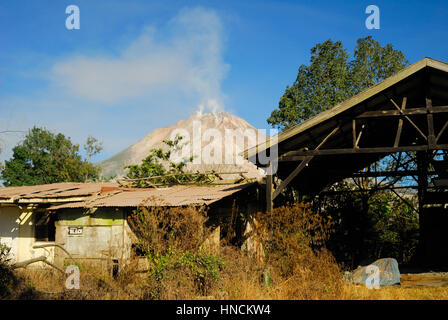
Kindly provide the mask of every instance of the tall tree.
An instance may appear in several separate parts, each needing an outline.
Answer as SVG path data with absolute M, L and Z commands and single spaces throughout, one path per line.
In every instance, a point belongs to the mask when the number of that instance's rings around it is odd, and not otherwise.
M 297 78 L 293 84 L 287 87 L 280 100 L 278 109 L 273 110 L 266 122 L 281 129 L 287 129 L 312 117 L 317 114 L 334 106 L 401 70 L 408 64 L 404 54 L 389 44 L 383 47 L 370 37 L 357 39 L 357 45 L 351 59 L 340 41 L 333 42 L 329 40 L 317 45 L 311 49 L 311 58 L 309 66 L 303 65 L 299 67 Z
M 1 178 L 5 186 L 34 185 L 61 182 L 83 182 L 87 179 L 94 180 L 98 178 L 99 169 L 94 166 L 79 155 L 79 145 L 73 143 L 61 133 L 55 134 L 43 128 L 33 127 L 28 133 L 23 141 L 13 148 L 13 155 L 11 159 L 5 162 L 1 172 Z
M 86 151 L 87 157 L 87 161 L 90 162 L 92 157 L 99 153 L 103 150 L 103 144 L 95 138 L 93 136 L 89 136 L 87 139 L 86 143 L 84 146 L 84 150 Z
M 283 130 L 290 128 L 344 101 L 403 69 L 408 63 L 404 54 L 389 44 L 384 47 L 370 37 L 359 39 L 351 57 L 340 41 L 335 42 L 328 40 L 312 48 L 310 65 L 300 65 L 296 80 L 292 85 L 287 87 L 279 102 L 278 109 L 273 110 L 267 122 Z M 365 258 L 378 258 L 382 252 L 392 252 L 407 256 L 400 261 L 408 260 L 408 254 L 399 248 L 400 244 L 392 243 L 392 238 L 397 239 L 397 232 L 391 232 L 400 224 L 399 233 L 408 230 L 415 231 L 416 217 L 409 204 L 398 201 L 399 205 L 393 205 L 394 214 L 401 214 L 406 217 L 404 226 L 400 219 L 396 219 L 398 225 L 392 225 L 390 214 L 392 192 L 380 191 L 381 187 L 394 185 L 399 182 L 396 178 L 387 177 L 378 182 L 370 178 L 361 179 L 357 178 L 351 181 L 343 181 L 332 187 L 339 195 L 322 197 L 326 203 L 315 202 L 316 209 L 326 208 L 325 215 L 330 215 L 338 222 L 335 227 L 337 232 L 329 246 L 339 261 L 355 265 Z M 391 156 L 371 165 L 386 170 L 391 167 L 396 169 L 400 161 Z M 413 243 L 411 250 L 415 245 L 415 236 L 402 235 L 399 240 Z M 378 248 L 378 252 L 372 252 L 372 242 Z

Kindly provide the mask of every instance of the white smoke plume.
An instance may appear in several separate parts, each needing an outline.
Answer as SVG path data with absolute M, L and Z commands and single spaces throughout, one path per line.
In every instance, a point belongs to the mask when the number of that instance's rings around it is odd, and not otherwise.
M 182 9 L 177 16 L 172 19 L 160 30 L 153 26 L 146 27 L 138 37 L 129 45 L 113 56 L 88 56 L 84 55 L 72 56 L 55 64 L 52 69 L 51 76 L 54 84 L 76 97 L 102 103 L 117 104 L 136 98 L 149 98 L 153 95 L 174 94 L 194 95 L 198 105 L 198 112 L 206 111 L 216 113 L 224 110 L 224 95 L 221 90 L 221 83 L 228 69 L 228 65 L 224 63 L 222 56 L 223 37 L 222 32 L 222 24 L 219 17 L 214 11 L 202 8 Z

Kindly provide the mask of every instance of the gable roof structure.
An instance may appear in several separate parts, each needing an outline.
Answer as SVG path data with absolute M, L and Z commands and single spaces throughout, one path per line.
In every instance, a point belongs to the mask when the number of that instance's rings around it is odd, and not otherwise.
M 320 191 L 326 186 L 360 170 L 391 153 L 409 151 L 448 150 L 448 64 L 429 58 L 424 58 L 372 87 L 345 101 L 309 119 L 257 146 L 244 151 L 243 156 L 261 167 L 258 155 L 274 146 L 278 148 L 278 167 L 276 174 L 282 180 L 281 189 L 290 183 L 300 190 L 311 193 Z M 276 197 L 282 190 L 277 190 L 273 192 Z

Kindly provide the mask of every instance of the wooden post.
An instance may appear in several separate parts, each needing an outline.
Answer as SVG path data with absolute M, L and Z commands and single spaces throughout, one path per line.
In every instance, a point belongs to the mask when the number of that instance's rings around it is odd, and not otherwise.
M 431 93 L 430 84 L 430 78 L 429 71 L 426 71 L 425 80 L 425 98 L 427 113 L 428 138 L 428 144 L 429 148 L 434 149 L 435 149 L 436 141 L 434 129 L 433 113 L 432 115 L 433 110 Z
M 266 210 L 267 212 L 271 212 L 273 208 L 273 179 L 272 166 L 270 162 L 267 168 L 266 183 Z
M 427 114 L 428 135 L 428 144 L 430 148 L 434 149 L 436 144 L 436 140 L 434 131 L 434 127 L 432 109 L 432 102 L 431 98 L 427 96 L 426 99 L 426 105 L 428 113 Z
M 400 118 L 398 124 L 398 126 L 395 140 L 394 145 L 394 147 L 398 147 L 399 145 L 400 140 L 403 126 L 403 120 L 404 119 Z M 404 97 L 402 101 L 402 108 L 401 106 L 402 111 L 405 111 L 406 107 L 407 99 L 407 97 Z
M 356 142 L 357 138 L 356 129 L 356 119 L 353 119 L 352 122 L 352 128 L 353 144 L 353 148 L 356 148 Z
M 427 255 L 426 248 L 426 243 L 427 231 L 426 224 L 427 216 L 424 211 L 424 204 L 425 194 L 427 190 L 428 182 L 428 153 L 425 151 L 418 151 L 417 154 L 418 188 L 418 200 L 419 222 L 419 231 L 420 229 L 419 242 L 418 259 L 422 261 L 426 259 Z

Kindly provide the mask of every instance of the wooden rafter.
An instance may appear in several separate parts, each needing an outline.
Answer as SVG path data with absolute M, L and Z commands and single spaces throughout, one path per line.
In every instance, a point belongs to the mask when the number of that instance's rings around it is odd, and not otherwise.
M 420 71 L 426 68 L 438 70 L 444 73 L 448 73 L 448 64 L 428 58 L 424 58 L 374 86 L 326 111 L 321 113 L 310 119 L 301 123 L 294 127 L 284 131 L 273 139 L 270 139 L 252 148 L 245 150 L 243 154 L 245 158 L 253 158 L 255 154 L 259 153 L 269 148 L 274 144 L 282 144 L 282 147 L 295 136 L 301 135 L 305 132 L 330 121 L 335 120 L 339 117 L 364 103 L 368 104 L 375 101 L 378 96 L 394 87 L 401 88 L 401 83 L 406 79 L 412 79 L 412 86 L 405 92 L 409 92 L 408 99 L 410 101 L 410 97 L 415 94 L 415 83 L 411 77 L 415 75 Z M 447 106 L 433 107 L 433 113 L 439 112 L 447 112 Z M 408 115 L 407 112 L 402 112 L 391 110 L 395 116 L 403 117 Z M 434 83 L 431 83 L 432 93 L 436 96 L 438 93 L 434 87 Z M 418 110 L 418 113 L 425 114 L 426 110 Z M 365 112 L 360 107 L 359 112 Z M 403 90 L 400 90 L 401 94 L 403 94 Z M 441 108 L 439 111 L 437 108 Z
M 339 148 L 318 150 L 298 151 L 293 151 L 287 154 L 290 156 L 305 156 L 303 157 L 312 156 L 340 155 L 347 154 L 378 153 L 392 153 L 410 151 L 425 151 L 431 149 L 426 145 L 408 145 L 410 146 L 390 147 L 378 147 L 350 148 Z M 438 144 L 433 147 L 436 149 L 440 149 L 444 150 L 448 149 L 448 144 Z
M 394 143 L 394 147 L 398 147 L 399 146 L 399 142 L 401 137 L 401 134 L 403 126 L 403 120 L 401 117 L 399 120 L 396 136 Z M 402 105 L 401 109 L 403 113 L 404 112 L 406 108 L 407 98 L 408 97 L 404 97 L 402 101 Z
M 385 117 L 399 117 L 419 115 L 426 115 L 427 111 L 426 107 L 412 107 L 405 110 L 400 111 L 396 110 L 385 110 L 371 111 L 367 111 L 355 117 L 357 119 L 380 118 Z M 448 106 L 433 106 L 431 113 L 435 114 L 438 113 L 448 113 Z
M 304 158 L 301 162 L 296 168 L 286 179 L 282 181 L 278 188 L 271 194 L 267 194 L 267 203 L 268 201 L 267 209 L 272 208 L 272 202 L 289 184 L 308 164 L 313 158 L 313 155 L 308 157 Z M 334 134 L 340 130 L 340 126 L 338 126 L 332 130 L 319 144 L 314 150 L 315 151 L 319 150 Z M 267 182 L 266 186 L 268 193 L 272 193 L 272 172 L 268 172 Z M 271 170 L 271 166 L 270 168 L 267 170 Z
M 286 155 L 279 157 L 279 162 L 293 162 L 302 161 L 307 157 L 303 156 L 289 156 Z
M 274 192 L 272 198 L 273 201 L 287 186 L 308 164 L 312 159 L 313 157 L 311 156 L 309 157 L 308 157 L 300 163 L 296 169 L 284 180 Z
M 425 140 L 428 140 L 427 136 L 423 133 L 421 129 L 408 117 L 410 116 L 405 115 L 403 111 L 401 109 L 391 97 L 390 99 L 389 99 L 397 110 L 403 115 L 405 119 L 409 121 L 411 124 L 420 134 Z
M 363 131 L 364 127 L 365 129 L 365 125 L 364 123 L 361 127 L 361 129 L 356 139 L 354 146 L 355 149 L 360 148 L 358 147 Z

